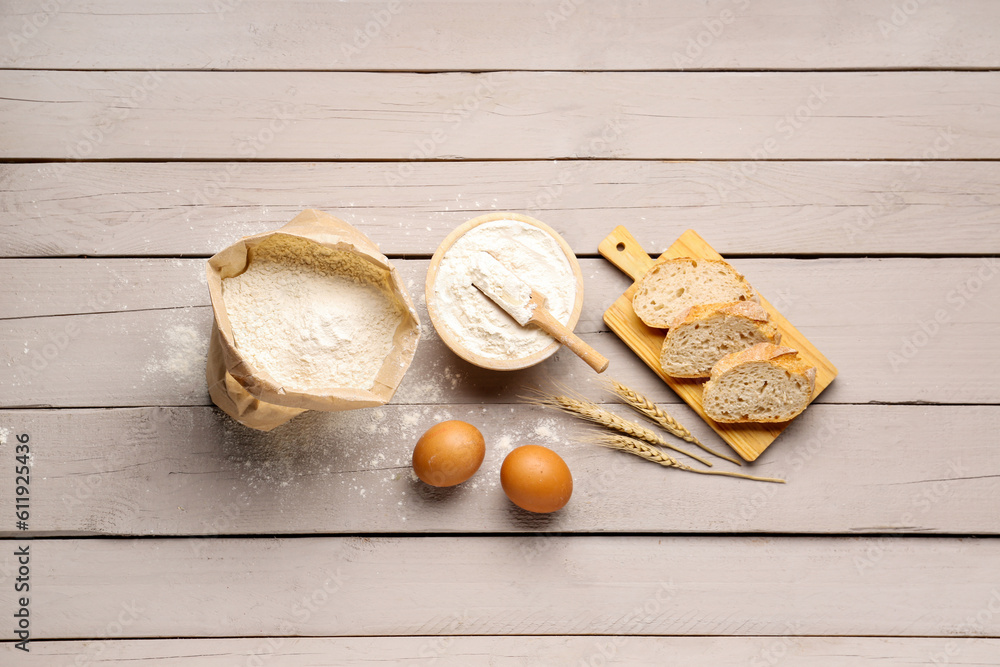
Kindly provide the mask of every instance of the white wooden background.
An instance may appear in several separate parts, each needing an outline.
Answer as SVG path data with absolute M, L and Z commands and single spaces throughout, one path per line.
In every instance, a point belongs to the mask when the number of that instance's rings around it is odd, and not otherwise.
M 501 1 L 5 0 L 0 8 L 0 614 L 3 665 L 662 664 L 1000 664 L 1000 69 L 1000 2 L 713 0 L 693 3 L 622 0 Z M 556 227 L 581 258 L 587 295 L 578 333 L 613 361 L 607 374 L 646 392 L 713 446 L 716 438 L 603 324 L 601 315 L 629 282 L 595 253 L 601 237 L 623 223 L 654 253 L 691 227 L 703 235 L 839 367 L 841 375 L 748 471 L 788 477 L 785 487 L 688 475 L 588 445 L 573 420 L 520 402 L 524 388 L 569 384 L 603 403 L 613 403 L 581 361 L 564 352 L 523 373 L 490 373 L 461 362 L 435 336 L 423 305 L 423 278 L 435 246 L 459 223 L 492 209 L 526 212 Z M 203 375 L 211 316 L 203 260 L 241 236 L 278 227 L 307 206 L 326 210 L 358 226 L 396 262 L 418 305 L 426 334 L 394 402 L 380 409 L 304 416 L 267 435 L 241 427 L 210 406 Z M 555 515 L 534 516 L 511 507 L 498 486 L 498 468 L 506 450 L 526 442 L 548 445 L 564 455 L 577 481 L 571 504 Z M 446 417 L 479 424 L 489 443 L 486 464 L 472 481 L 452 490 L 432 490 L 410 478 L 409 453 L 423 429 Z M 14 648 L 16 548 L 31 543 L 31 653 Z M 14 528 L 14 437 L 26 432 L 32 446 L 30 531 Z

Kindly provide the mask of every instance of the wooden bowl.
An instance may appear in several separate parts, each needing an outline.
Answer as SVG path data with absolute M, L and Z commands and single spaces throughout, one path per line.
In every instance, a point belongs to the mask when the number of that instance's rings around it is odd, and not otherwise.
M 466 348 L 461 341 L 443 322 L 434 291 L 434 285 L 442 258 L 457 240 L 470 230 L 485 223 L 500 220 L 514 220 L 534 226 L 542 230 L 552 237 L 563 251 L 574 274 L 576 291 L 574 303 L 567 326 L 572 330 L 579 320 L 583 303 L 583 275 L 575 255 L 570 247 L 560 235 L 545 223 L 525 215 L 507 212 L 494 212 L 474 218 L 459 226 L 448 235 L 434 253 L 428 271 L 425 286 L 426 302 L 431 321 L 440 337 L 450 349 L 462 358 L 480 367 L 493 370 L 518 370 L 532 366 L 548 358 L 559 349 L 560 345 L 555 339 L 546 347 L 525 357 L 513 359 L 496 359 L 482 356 Z

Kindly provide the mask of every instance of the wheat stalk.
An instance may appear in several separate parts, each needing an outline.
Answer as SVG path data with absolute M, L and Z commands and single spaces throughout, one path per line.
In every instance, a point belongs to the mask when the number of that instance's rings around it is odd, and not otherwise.
M 765 482 L 785 484 L 785 480 L 777 478 L 759 477 L 734 472 L 702 470 L 696 469 L 679 462 L 661 451 L 639 440 L 625 436 L 613 434 L 603 434 L 593 441 L 597 444 L 606 447 L 630 453 L 650 461 L 664 466 L 701 474 L 720 475 Z
M 538 391 L 537 396 L 525 397 L 531 403 L 548 407 L 553 407 L 578 416 L 584 419 L 620 432 L 646 442 L 671 449 L 692 458 L 711 468 L 711 462 L 685 450 L 668 443 L 661 436 L 639 424 L 626 420 L 590 401 L 561 395 L 551 395 Z
M 673 435 L 697 446 L 706 452 L 740 466 L 743 465 L 740 461 L 732 457 L 717 452 L 703 444 L 687 429 L 645 396 L 614 380 L 608 380 L 609 390 L 615 394 L 631 407 Z

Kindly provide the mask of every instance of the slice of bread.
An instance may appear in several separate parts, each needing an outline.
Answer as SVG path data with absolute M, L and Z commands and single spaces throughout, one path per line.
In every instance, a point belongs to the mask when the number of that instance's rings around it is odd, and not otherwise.
M 785 422 L 800 414 L 810 402 L 815 388 L 816 369 L 801 358 L 795 349 L 763 343 L 723 357 L 712 369 L 711 378 L 704 386 L 703 407 L 707 415 L 715 421 L 726 423 L 749 422 Z
M 728 303 L 706 304 L 692 307 L 685 311 L 671 324 L 661 349 L 660 360 L 662 370 L 673 377 L 690 378 L 708 377 L 714 365 L 725 356 L 760 343 L 779 344 L 781 335 L 764 307 L 752 301 L 737 301 Z
M 686 258 L 659 260 L 639 281 L 632 301 L 634 311 L 647 326 L 666 329 L 685 310 L 695 305 L 739 301 L 759 301 L 756 293 L 743 276 L 724 261 Z

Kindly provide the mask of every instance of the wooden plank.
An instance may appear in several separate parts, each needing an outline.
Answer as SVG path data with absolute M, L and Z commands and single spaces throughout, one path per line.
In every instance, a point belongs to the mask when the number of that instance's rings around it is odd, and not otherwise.
M 703 410 L 703 382 L 692 382 L 671 377 L 662 371 L 660 353 L 664 339 L 663 331 L 646 326 L 632 309 L 632 299 L 638 282 L 654 264 L 654 260 L 624 226 L 618 226 L 601 242 L 600 249 L 602 255 L 636 281 L 605 311 L 604 320 L 614 332 L 724 440 L 745 460 L 753 462 L 790 425 L 791 421 L 778 424 L 726 424 L 713 421 Z M 761 305 L 766 309 L 781 336 L 782 344 L 798 351 L 802 358 L 816 369 L 814 390 L 810 403 L 832 383 L 838 373 L 836 367 L 763 296 L 758 293 Z M 724 259 L 702 237 L 692 230 L 686 230 L 658 259 L 688 257 L 713 260 Z
M 204 260 L 79 259 L 75 260 L 0 260 L 0 313 L 14 315 L 0 331 L 0 367 L 12 373 L 10 382 L 0 383 L 0 406 L 209 405 L 203 373 L 211 314 L 203 281 Z M 840 377 L 817 401 L 821 402 L 916 401 L 952 403 L 997 403 L 1000 396 L 1000 358 L 989 352 L 1000 333 L 1000 272 L 995 258 L 944 259 L 838 259 L 792 260 L 736 259 L 731 262 L 842 371 Z M 424 325 L 424 336 L 412 365 L 393 401 L 400 403 L 453 403 L 513 401 L 523 387 L 559 381 L 599 396 L 585 383 L 594 375 L 579 359 L 563 350 L 539 366 L 516 372 L 485 372 L 457 358 L 437 339 L 422 302 L 426 260 L 396 260 Z M 631 282 L 603 259 L 582 259 L 586 295 L 578 333 L 612 362 L 607 374 L 665 403 L 679 401 L 602 323 L 602 314 Z M 675 239 L 665 230 L 659 234 L 663 248 Z
M 767 69 L 999 67 L 1000 55 L 991 29 L 1000 22 L 1000 11 L 989 0 L 962 0 L 941 5 L 901 5 L 890 0 L 798 3 L 791 0 L 726 0 L 682 7 L 666 3 L 632 3 L 619 0 L 598 3 L 472 2 L 358 2 L 331 4 L 318 2 L 279 3 L 262 0 L 222 1 L 209 5 L 197 0 L 129 2 L 125 0 L 61 1 L 50 6 L 27 0 L 11 0 L 0 24 L 0 32 L 8 36 L 0 45 L 0 67 L 95 69 L 397 69 L 430 70 L 455 69 Z
M 205 269 L 207 261 L 203 259 L 48 259 L 0 260 L 0 320 L 24 317 L 89 313 L 104 313 L 134 310 L 168 309 L 210 305 Z
M 136 661 L 155 661 L 159 667 L 229 667 L 237 656 L 266 663 L 272 661 L 291 667 L 318 667 L 326 665 L 370 665 L 419 659 L 435 665 L 465 667 L 489 655 L 491 665 L 559 664 L 602 665 L 609 661 L 632 664 L 662 664 L 663 656 L 670 656 L 670 664 L 697 664 L 709 654 L 715 664 L 753 663 L 766 665 L 789 661 L 800 667 L 856 666 L 890 664 L 902 667 L 922 667 L 935 658 L 941 664 L 976 667 L 993 663 L 1000 648 L 1000 639 L 981 638 L 803 637 L 794 636 L 766 637 L 523 636 L 511 637 L 446 635 L 414 637 L 267 637 L 236 639 L 97 640 L 85 641 L 31 641 L 29 654 L 16 656 L 23 667 L 49 667 L 53 661 L 68 664 L 82 656 L 88 664 L 132 667 Z M 0 651 L 11 650 L 7 644 Z
M 613 225 L 624 224 L 646 245 L 661 249 L 684 228 L 697 228 L 724 254 L 1000 253 L 1000 236 L 995 233 L 997 208 L 1000 204 L 1000 161 L 826 162 L 485 161 L 411 163 L 412 176 L 391 188 L 385 178 L 400 167 L 394 163 L 81 163 L 0 165 L 0 256 L 115 255 L 210 255 L 236 238 L 279 227 L 309 206 L 329 211 L 364 230 L 387 254 L 431 254 L 453 228 L 486 210 L 525 211 L 557 228 L 577 254 L 592 254 Z
M 332 538 L 177 540 L 35 540 L 30 543 L 32 636 L 40 640 L 102 637 L 113 622 L 121 626 L 121 638 L 183 637 L 566 634 L 653 635 L 754 635 L 787 634 L 836 635 L 995 637 L 1000 631 L 1000 579 L 996 569 L 1000 540 L 952 539 L 629 537 L 567 537 L 544 535 L 516 537 Z M 10 571 L 16 542 L 4 540 L 2 564 Z M 2 588 L 0 602 L 6 610 L 15 608 L 13 587 Z M 754 576 L 749 579 L 740 564 L 754 563 Z M 14 631 L 8 623 L 0 636 L 11 639 Z
M 814 405 L 755 463 L 741 468 L 745 473 L 786 478 L 787 485 L 708 477 L 665 468 L 586 442 L 590 429 L 566 415 L 526 404 L 456 405 L 427 404 L 333 413 L 309 413 L 270 433 L 251 431 L 210 408 L 2 411 L 0 420 L 9 441 L 0 456 L 12 469 L 14 436 L 27 434 L 32 452 L 30 533 L 14 531 L 13 519 L 0 527 L 3 536 L 76 535 L 221 535 L 309 533 L 548 532 L 731 533 L 801 533 L 1000 534 L 1000 457 L 994 435 L 1000 427 L 1000 407 Z M 574 474 L 574 496 L 564 510 L 547 517 L 515 510 L 499 488 L 499 468 L 506 453 L 521 444 L 543 444 L 561 453 Z M 488 444 L 484 465 L 466 485 L 446 490 L 428 488 L 411 476 L 410 455 L 419 436 L 433 424 L 452 417 L 477 425 Z M 726 448 L 686 405 L 669 410 L 709 446 Z M 0 476 L 0 512 L 14 516 L 14 474 Z M 717 470 L 736 470 L 735 466 L 717 460 Z M 626 407 L 607 405 L 624 416 L 632 416 Z M 635 511 L 656 498 L 652 511 Z
M 338 73 L 282 72 L 93 72 L 0 70 L 0 118 L 0 158 L 74 159 L 523 159 L 578 158 L 681 159 L 995 159 L 1000 157 L 1000 72 L 657 73 L 641 72 Z M 389 174 L 390 185 L 405 181 L 408 174 L 405 163 Z

